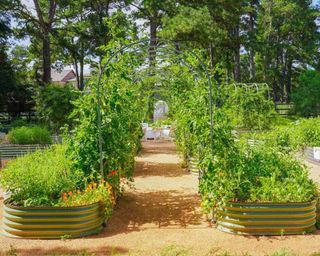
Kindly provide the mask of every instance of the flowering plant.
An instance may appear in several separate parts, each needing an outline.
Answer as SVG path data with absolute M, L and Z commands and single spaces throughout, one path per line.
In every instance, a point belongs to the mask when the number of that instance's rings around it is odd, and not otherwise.
M 58 206 L 79 206 L 86 205 L 99 202 L 103 205 L 104 209 L 105 217 L 107 218 L 111 215 L 113 207 L 115 204 L 115 199 L 113 186 L 109 183 L 102 179 L 99 183 L 94 183 L 96 182 L 89 183 L 83 191 L 78 190 L 66 192 L 62 194 L 58 204 Z

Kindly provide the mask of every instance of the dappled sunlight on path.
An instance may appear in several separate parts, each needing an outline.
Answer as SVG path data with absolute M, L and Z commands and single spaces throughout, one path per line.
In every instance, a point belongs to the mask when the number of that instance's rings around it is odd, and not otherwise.
M 197 177 L 191 175 L 185 170 L 180 167 L 180 160 L 176 152 L 174 144 L 170 142 L 145 142 L 140 156 L 136 158 L 136 167 L 134 176 L 135 182 L 134 188 L 126 192 L 109 224 L 110 231 L 113 233 L 125 231 L 134 231 L 158 228 L 201 228 L 209 226 L 200 210 L 200 199 L 197 192 L 198 186 L 198 181 Z
M 200 207 L 200 198 L 198 192 L 198 180 L 196 176 L 192 176 L 180 166 L 180 159 L 176 152 L 175 145 L 171 142 L 148 141 L 143 143 L 143 149 L 140 156 L 136 157 L 136 164 L 133 187 L 127 189 L 115 208 L 112 216 L 109 220 L 106 227 L 100 234 L 79 239 L 63 240 L 39 240 L 11 239 L 4 237 L 0 237 L 0 255 L 7 255 L 10 250 L 19 255 L 86 255 L 105 255 L 156 256 L 160 255 L 169 256 L 163 253 L 163 249 L 175 245 L 185 248 L 188 253 L 182 255 L 198 256 L 221 255 L 227 251 L 232 255 L 243 255 L 264 256 L 283 249 L 291 250 L 298 255 L 309 255 L 316 252 L 320 252 L 320 232 L 310 235 L 293 236 L 257 237 L 252 236 L 246 237 L 227 234 L 215 229 L 201 212 Z

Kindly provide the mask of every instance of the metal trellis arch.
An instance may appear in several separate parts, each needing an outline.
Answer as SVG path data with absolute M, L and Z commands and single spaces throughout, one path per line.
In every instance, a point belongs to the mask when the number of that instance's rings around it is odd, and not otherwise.
M 139 47 L 131 53 L 136 53 L 139 51 L 137 50 L 148 49 L 149 54 L 151 48 L 153 48 L 149 42 L 155 41 L 155 54 L 159 47 L 166 50 L 170 53 L 171 49 L 163 48 L 163 46 L 159 45 L 160 43 L 166 45 L 171 44 L 177 47 L 172 51 L 180 56 L 185 51 L 181 51 L 181 46 L 178 42 L 171 40 L 158 38 L 154 40 L 146 39 L 142 39 L 125 45 L 121 47 L 111 54 L 110 56 L 100 70 L 97 87 L 97 99 L 98 103 L 97 107 L 98 127 L 98 136 L 99 150 L 100 172 L 103 178 L 104 174 L 103 167 L 103 152 L 102 129 L 101 102 L 101 87 L 102 77 L 106 69 L 114 58 L 120 54 L 121 56 L 126 49 L 132 49 L 137 46 Z M 213 151 L 213 88 L 211 79 L 207 68 L 205 64 L 197 54 L 190 48 L 186 46 L 182 46 L 194 57 L 195 57 L 204 71 L 207 79 L 208 87 L 209 104 L 210 120 L 210 132 L 211 148 Z

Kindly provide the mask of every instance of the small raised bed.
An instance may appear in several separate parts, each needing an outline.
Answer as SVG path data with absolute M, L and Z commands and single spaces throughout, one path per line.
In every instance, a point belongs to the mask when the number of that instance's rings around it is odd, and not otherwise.
M 191 174 L 195 175 L 199 175 L 199 169 L 198 165 L 199 161 L 198 158 L 194 157 L 190 157 L 188 160 L 188 169 Z
M 60 238 L 66 236 L 72 238 L 82 237 L 98 233 L 102 230 L 104 222 L 103 207 L 100 203 L 96 203 L 84 206 L 68 207 L 23 207 L 13 206 L 8 203 L 8 199 L 4 203 L 3 226 L 3 234 L 6 236 L 16 238 Z
M 217 228 L 222 231 L 234 234 L 247 235 L 278 235 L 301 234 L 309 233 L 315 231 L 316 217 L 316 201 L 301 203 L 234 203 L 230 202 L 217 211 Z
M 17 157 L 22 156 L 26 154 L 31 153 L 37 150 L 42 149 L 48 148 L 51 145 L 47 144 L 43 144 L 45 145 L 39 144 L 22 145 L 16 144 L 6 144 L 0 146 L 0 166 L 1 168 L 3 164 L 4 165 L 3 161 L 9 161 L 9 160 Z
M 305 156 L 307 160 L 315 164 L 320 165 L 320 147 L 307 147 L 305 150 Z
M 316 225 L 317 229 L 320 229 L 320 198 L 318 198 L 317 205 L 317 211 L 316 209 L 317 213 L 316 211 L 317 215 L 316 220 Z

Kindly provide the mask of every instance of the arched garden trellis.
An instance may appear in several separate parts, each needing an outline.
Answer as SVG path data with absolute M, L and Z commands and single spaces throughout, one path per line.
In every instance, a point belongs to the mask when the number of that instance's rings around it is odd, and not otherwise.
M 212 81 L 205 63 L 201 59 L 193 50 L 188 47 L 184 45 L 183 46 L 178 42 L 171 40 L 158 38 L 153 40 L 148 39 L 144 39 L 127 44 L 114 51 L 107 60 L 100 70 L 97 86 L 97 99 L 98 103 L 97 105 L 98 127 L 99 156 L 100 166 L 100 172 L 103 178 L 104 175 L 103 168 L 103 152 L 102 129 L 101 102 L 101 87 L 102 77 L 105 71 L 113 60 L 118 56 L 123 54 L 126 50 L 133 49 L 131 53 L 135 54 L 142 50 L 148 50 L 148 53 L 155 53 L 160 49 L 164 49 L 167 54 L 172 54 L 176 57 L 178 56 L 180 57 L 185 52 L 180 49 L 183 48 L 194 57 L 195 57 L 202 68 L 204 72 L 207 79 L 208 90 L 209 104 L 210 126 L 210 135 L 211 149 L 213 150 L 213 90 Z M 173 50 L 167 47 L 169 44 L 176 46 Z M 155 43 L 155 46 L 151 46 L 149 43 Z M 182 59 L 182 63 L 184 62 Z

